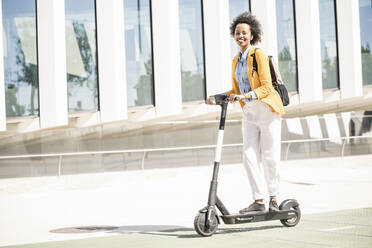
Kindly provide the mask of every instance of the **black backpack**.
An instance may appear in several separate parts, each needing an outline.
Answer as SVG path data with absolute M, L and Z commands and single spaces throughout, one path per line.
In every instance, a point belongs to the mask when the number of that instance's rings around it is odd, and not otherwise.
M 268 56 L 269 60 L 270 72 L 273 86 L 280 96 L 283 104 L 283 106 L 287 106 L 289 103 L 289 99 L 288 92 L 283 82 L 281 77 L 280 72 L 272 56 Z M 252 53 L 253 61 L 253 67 L 252 74 L 253 76 L 253 71 L 256 71 L 258 74 L 258 67 L 255 55 L 256 51 L 259 48 L 255 48 L 253 55 Z

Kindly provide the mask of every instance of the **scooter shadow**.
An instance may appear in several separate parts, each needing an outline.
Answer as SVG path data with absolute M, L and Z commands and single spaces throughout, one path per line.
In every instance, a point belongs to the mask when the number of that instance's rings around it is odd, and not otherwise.
M 180 238 L 201 238 L 195 231 L 193 228 L 184 227 L 180 226 L 144 225 L 142 226 L 123 226 L 108 232 L 111 233 L 118 233 L 122 234 L 137 233 L 148 235 L 163 236 L 175 237 Z M 268 226 L 252 227 L 230 228 L 226 227 L 218 228 L 217 232 L 213 235 L 225 235 L 234 233 L 247 232 L 259 231 L 271 229 L 284 228 L 282 225 L 270 225 Z
M 188 229 L 192 230 L 191 228 L 187 228 L 182 226 L 170 225 L 132 225 L 130 226 L 122 226 L 117 228 L 113 230 L 108 231 L 107 233 L 117 233 L 121 234 L 136 233 L 146 233 L 159 232 L 178 231 L 185 231 Z

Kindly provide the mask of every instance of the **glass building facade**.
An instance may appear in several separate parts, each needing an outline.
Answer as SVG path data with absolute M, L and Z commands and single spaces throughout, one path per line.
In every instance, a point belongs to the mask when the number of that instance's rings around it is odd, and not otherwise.
M 321 48 L 322 66 L 322 75 L 323 87 L 324 89 L 335 88 L 339 88 L 338 65 L 338 56 L 336 19 L 335 0 L 319 0 L 320 31 Z
M 154 105 L 153 88 L 152 44 L 150 0 L 124 0 L 125 33 L 126 59 L 126 72 L 127 86 L 128 106 Z
M 6 102 L 6 117 L 14 117 L 34 115 L 39 115 L 38 84 L 38 69 L 37 46 L 36 13 L 36 5 L 35 0 L 21 0 L 17 1 L 11 0 L 2 0 L 3 32 L 3 43 L 4 65 L 5 96 Z
M 37 35 L 36 12 L 36 0 L 2 0 L 3 37 L 4 75 L 5 88 L 6 116 L 12 117 L 39 115 Z M 99 110 L 99 97 L 97 57 L 96 12 L 95 0 L 65 0 L 66 49 L 68 102 L 69 112 Z M 154 83 L 151 11 L 151 0 L 122 0 L 124 4 L 124 12 L 126 59 L 125 75 L 127 82 L 127 102 L 129 107 L 148 105 L 154 105 Z M 203 0 L 178 0 L 180 30 L 181 72 L 182 98 L 183 102 L 203 100 L 206 94 L 203 19 Z M 288 90 L 294 92 L 298 91 L 298 81 L 296 43 L 295 0 L 276 0 L 277 35 L 279 68 Z M 324 89 L 339 88 L 336 0 L 319 0 L 319 6 L 322 77 Z M 370 29 L 372 22 L 372 2 L 368 0 L 358 0 L 359 5 L 363 85 L 372 85 L 372 56 L 371 52 L 372 36 Z M 229 21 L 244 11 L 251 11 L 251 0 L 229 0 Z M 235 57 L 238 47 L 231 38 L 231 55 Z
M 278 47 L 278 64 L 281 75 L 287 87 L 288 91 L 298 91 L 297 74 L 297 61 L 296 44 L 295 25 L 294 4 L 294 0 L 277 0 L 276 3 L 277 25 Z
M 229 10 L 230 24 L 232 23 L 233 19 L 243 12 L 246 11 L 251 11 L 251 5 L 250 0 L 229 0 Z M 239 49 L 234 39 L 232 37 L 231 40 L 231 46 L 230 44 L 231 49 L 231 53 L 232 59 L 234 58 L 239 50 Z
M 170 9 L 165 9 L 163 1 L 139 0 L 120 0 L 109 7 L 104 0 L 96 7 L 95 0 L 62 0 L 66 8 L 58 9 L 47 1 L 33 0 L 2 0 L 4 75 L 4 90 L 0 89 L 0 109 L 6 103 L 6 115 L 1 109 L 0 118 L 0 156 L 91 152 L 96 153 L 91 155 L 35 158 L 37 157 L 5 158 L 0 159 L 0 178 L 19 176 L 35 176 L 171 167 L 182 157 L 181 166 L 204 165 L 213 160 L 214 149 L 193 149 L 199 146 L 212 146 L 216 139 L 217 111 L 202 103 L 206 92 L 203 20 L 203 9 L 208 13 L 208 21 L 219 17 L 225 24 L 244 11 L 249 11 L 251 3 L 258 16 L 265 16 L 268 7 L 273 8 L 272 1 L 229 0 L 229 10 L 214 6 L 210 9 L 203 8 L 203 0 L 170 0 Z M 371 33 L 372 7 L 371 0 L 359 0 L 352 3 L 359 4 L 362 65 L 353 65 L 352 71 L 363 72 L 364 95 L 357 95 L 358 90 L 347 95 L 347 107 L 343 94 L 325 94 L 324 101 L 311 101 L 311 92 L 305 90 L 296 95 L 287 116 L 294 116 L 282 119 L 282 159 L 297 159 L 346 155 L 372 154 L 372 112 L 367 106 L 372 100 L 369 90 L 372 83 Z M 298 80 L 296 44 L 296 27 L 303 30 L 303 23 L 296 23 L 295 4 L 303 4 L 303 1 L 287 0 L 275 0 L 277 30 L 278 56 L 281 73 L 289 91 L 296 92 L 303 82 Z M 339 25 L 346 20 L 337 19 L 336 0 L 318 0 L 319 4 L 321 59 L 317 62 L 322 65 L 323 87 L 337 89 L 343 71 L 338 72 L 338 60 L 342 58 L 338 52 L 337 31 L 350 30 Z M 39 90 L 49 82 L 54 90 L 60 89 L 57 81 L 37 83 L 45 74 L 58 75 L 59 71 L 44 71 L 41 65 L 46 61 L 44 48 L 37 45 L 42 41 L 57 45 L 57 41 L 48 37 L 41 28 L 42 35 L 37 36 L 37 29 L 55 17 L 57 21 L 46 26 L 59 32 L 60 24 L 65 24 L 66 55 L 67 85 L 68 99 L 53 99 L 49 94 L 39 94 Z M 106 80 L 98 81 L 98 56 L 96 32 L 97 27 L 105 27 L 118 20 L 122 23 L 101 34 L 109 36 L 103 42 L 109 45 L 122 45 L 126 53 L 110 54 L 108 58 L 125 60 L 126 65 L 119 68 L 120 75 L 112 83 Z M 242 142 L 240 133 L 241 125 L 237 104 L 231 111 L 232 119 L 227 121 L 224 143 L 234 145 L 226 148 L 225 163 L 241 163 L 242 148 L 235 145 Z M 163 77 L 164 82 L 154 81 L 153 50 L 161 57 L 155 68 L 162 73 L 169 65 L 161 62 L 168 58 L 161 53 L 170 51 L 177 51 L 177 56 L 169 56 L 175 63 L 172 77 Z M 103 108 L 99 108 L 99 88 L 118 87 L 125 75 L 127 83 L 127 94 L 119 92 L 101 100 Z M 169 36 L 180 35 L 180 46 L 161 46 L 165 38 L 152 31 L 152 27 L 164 28 Z M 157 84 L 157 97 L 167 100 L 173 90 L 179 90 L 178 86 L 168 90 L 174 84 L 182 84 L 182 97 L 177 93 L 169 102 L 165 101 L 154 108 L 154 88 Z M 340 13 L 346 14 L 347 21 L 353 21 L 357 18 L 355 9 L 350 10 L 351 4 L 339 4 Z M 217 49 L 231 49 L 233 57 L 239 48 L 231 38 L 231 45 L 217 44 Z M 63 112 L 39 111 L 39 98 L 42 103 L 59 105 L 51 108 Z M 209 80 L 208 90 L 217 92 L 223 85 Z M 359 89 L 363 82 L 345 82 L 347 88 Z M 221 71 L 212 71 L 224 77 L 231 67 L 229 62 Z M 50 46 L 53 58 L 61 56 L 58 46 Z M 195 147 L 189 150 L 169 151 L 169 147 Z M 170 21 L 175 29 L 154 26 Z M 129 107 L 146 106 L 142 108 L 125 109 L 123 98 L 127 101 Z M 337 110 L 341 112 L 315 115 L 320 112 Z M 160 149 L 152 152 L 139 152 L 139 149 Z M 119 102 L 122 108 L 114 109 L 109 107 Z M 153 47 L 153 35 L 158 43 L 159 47 Z M 220 58 L 229 59 L 229 55 L 222 52 Z M 115 150 L 127 150 L 121 154 L 111 153 Z M 181 74 L 182 82 L 172 80 Z M 199 101 L 192 104 L 182 104 L 180 97 L 184 102 Z M 208 62 L 216 57 L 206 54 Z M 120 36 L 112 35 L 112 31 L 120 32 Z M 65 111 L 67 100 L 70 115 Z M 80 113 L 75 111 L 90 111 L 95 113 Z M 322 86 L 318 84 L 314 87 L 318 91 Z M 111 76 L 101 75 L 111 81 Z M 304 40 L 306 46 L 312 41 Z M 48 15 L 51 10 L 57 15 Z M 37 9 L 41 10 L 37 19 Z M 308 46 L 316 52 L 316 47 Z M 312 24 L 319 21 L 311 19 Z M 38 57 L 38 51 L 44 55 Z M 109 17 L 110 24 L 105 23 Z M 114 8 L 120 5 L 120 10 Z
M 372 33 L 371 29 L 372 25 L 372 0 L 359 0 L 360 27 L 361 39 L 361 49 L 362 65 L 362 69 L 363 85 L 372 85 L 372 55 L 371 51 L 372 41 Z
M 205 79 L 204 56 L 203 28 L 202 15 L 202 0 L 179 0 L 180 34 L 181 64 L 182 95 L 183 102 L 190 101 L 201 100 L 205 99 Z
M 96 28 L 96 21 L 95 0 L 65 0 L 66 24 L 66 52 L 67 74 L 68 104 L 69 112 L 92 110 L 98 110 L 98 84 L 97 61 Z

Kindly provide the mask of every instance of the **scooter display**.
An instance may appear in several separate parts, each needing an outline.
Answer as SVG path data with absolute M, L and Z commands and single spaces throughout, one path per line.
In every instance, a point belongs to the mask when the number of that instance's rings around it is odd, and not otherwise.
M 220 218 L 226 224 L 237 224 L 275 220 L 279 220 L 284 226 L 291 227 L 295 226 L 299 223 L 301 216 L 301 212 L 298 201 L 291 199 L 284 200 L 279 207 L 279 211 L 275 212 L 266 211 L 243 213 L 245 214 L 231 214 L 224 205 L 217 195 L 217 181 L 219 169 L 222 150 L 224 130 L 229 96 L 225 94 L 211 96 L 211 98 L 215 104 L 221 106 L 221 112 L 219 128 L 217 142 L 212 180 L 210 185 L 208 201 L 208 205 L 198 212 L 194 220 L 194 228 L 199 235 L 206 237 L 213 235 L 217 230 L 220 223 Z M 218 215 L 217 208 L 221 214 Z

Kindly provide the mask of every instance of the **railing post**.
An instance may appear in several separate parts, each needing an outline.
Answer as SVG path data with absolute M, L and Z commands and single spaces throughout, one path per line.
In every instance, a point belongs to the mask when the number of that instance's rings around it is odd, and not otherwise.
M 288 156 L 290 145 L 293 143 L 288 143 L 287 150 L 286 148 L 286 153 L 285 160 L 288 160 Z
M 62 159 L 62 155 L 59 156 L 58 169 L 58 175 L 60 178 L 61 172 Z
M 344 139 L 342 147 L 341 155 L 343 158 L 344 154 L 344 150 L 346 143 L 347 139 Z
M 145 151 L 143 152 L 142 163 L 142 170 L 144 170 L 144 166 L 145 158 L 147 152 Z

